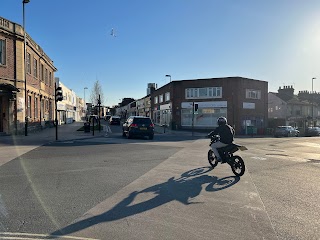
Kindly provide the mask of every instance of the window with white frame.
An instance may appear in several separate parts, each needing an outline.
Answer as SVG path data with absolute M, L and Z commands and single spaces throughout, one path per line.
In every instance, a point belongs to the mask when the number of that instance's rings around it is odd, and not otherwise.
M 187 88 L 185 91 L 186 100 L 187 99 L 197 99 L 216 98 L 221 98 L 222 96 L 222 87 L 207 87 L 203 88 Z
M 159 95 L 159 103 L 162 103 L 163 101 L 163 94 Z
M 0 39 L 0 65 L 6 65 L 6 40 L 2 39 Z
M 158 102 L 158 97 L 156 97 L 158 96 L 154 97 L 154 104 L 157 104 Z
M 260 90 L 246 89 L 246 98 L 249 99 L 261 99 L 261 92 Z
M 166 92 L 165 95 L 165 101 L 170 101 L 170 92 Z

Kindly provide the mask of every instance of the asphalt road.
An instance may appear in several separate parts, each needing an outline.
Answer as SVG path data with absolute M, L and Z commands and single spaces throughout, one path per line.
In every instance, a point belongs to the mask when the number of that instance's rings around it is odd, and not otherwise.
M 243 139 L 238 140 L 248 146 L 250 150 L 242 154 L 245 156 L 247 166 L 252 180 L 256 186 L 274 227 L 280 239 L 320 239 L 320 186 L 319 182 L 320 178 L 320 137 L 294 137 L 290 138 Z
M 122 138 L 120 126 L 111 126 L 112 132 L 108 138 L 99 138 L 51 143 L 34 149 L 0 166 L 0 232 L 22 233 L 65 234 L 103 239 L 268 239 L 320 239 L 320 187 L 318 182 L 320 175 L 320 138 L 240 138 L 235 141 L 246 146 L 250 150 L 238 153 L 245 159 L 247 171 L 241 179 L 234 178 L 229 167 L 225 165 L 219 165 L 213 170 L 209 169 L 205 158 L 209 140 L 199 137 L 157 134 L 154 140 Z M 188 178 L 193 168 L 204 173 Z

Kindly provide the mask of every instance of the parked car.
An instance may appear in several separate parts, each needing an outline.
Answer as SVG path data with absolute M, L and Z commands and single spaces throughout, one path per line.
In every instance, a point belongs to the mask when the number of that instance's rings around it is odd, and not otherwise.
M 320 127 L 309 127 L 306 129 L 305 136 L 309 137 L 310 136 L 320 136 Z
M 123 133 L 124 138 L 126 135 L 129 139 L 130 138 L 137 136 L 145 137 L 146 136 L 150 139 L 154 139 L 154 125 L 152 121 L 149 117 L 135 116 L 130 116 L 125 122 L 122 127 Z
M 109 120 L 109 124 L 112 125 L 120 125 L 120 120 L 121 120 L 119 116 L 111 116 Z
M 291 126 L 278 126 L 275 130 L 274 135 L 275 137 L 279 137 L 283 136 L 284 137 L 288 137 L 293 136 L 298 137 L 300 132 L 295 128 Z
M 105 121 L 109 121 L 111 117 L 111 115 L 105 115 L 104 118 Z

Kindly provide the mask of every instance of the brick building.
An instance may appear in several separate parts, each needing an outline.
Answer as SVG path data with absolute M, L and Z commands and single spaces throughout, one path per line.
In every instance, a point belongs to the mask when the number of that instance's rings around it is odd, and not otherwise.
M 26 33 L 26 64 L 27 104 L 25 104 L 24 69 L 24 30 L 20 25 L 0 17 L 0 132 L 9 133 L 18 133 L 24 131 L 25 121 L 27 115 L 29 130 L 41 127 L 53 121 L 54 115 L 54 74 L 57 70 L 54 66 L 52 60 L 48 57 L 40 46 Z
M 259 134 L 263 134 L 267 126 L 268 112 L 268 83 L 263 81 L 238 77 L 227 77 L 225 78 L 217 78 L 189 80 L 173 81 L 152 92 L 151 97 L 152 117 L 155 124 L 161 125 L 165 124 L 169 125 L 174 129 L 186 129 L 194 127 L 194 129 L 203 129 L 210 130 L 217 126 L 216 119 L 221 116 L 228 117 L 228 123 L 234 127 L 237 134 L 247 134 L 254 129 Z M 193 115 L 193 105 L 198 104 L 198 109 Z

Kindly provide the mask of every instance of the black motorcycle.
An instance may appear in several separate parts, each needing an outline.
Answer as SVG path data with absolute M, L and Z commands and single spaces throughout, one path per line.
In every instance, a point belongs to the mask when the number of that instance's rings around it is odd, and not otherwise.
M 244 174 L 245 170 L 245 165 L 243 160 L 240 156 L 232 154 L 239 150 L 243 151 L 248 149 L 244 146 L 239 145 L 235 144 L 232 143 L 227 146 L 222 148 L 218 148 L 218 151 L 222 160 L 222 162 L 228 163 L 229 164 L 231 168 L 233 173 L 237 176 L 241 176 Z M 219 164 L 217 163 L 219 163 L 217 159 L 212 150 L 211 148 L 208 152 L 208 160 L 213 169 L 214 168 Z M 212 143 L 213 143 L 219 140 L 219 136 L 215 135 L 211 136 L 209 135 L 207 136 L 211 138 L 210 147 Z

